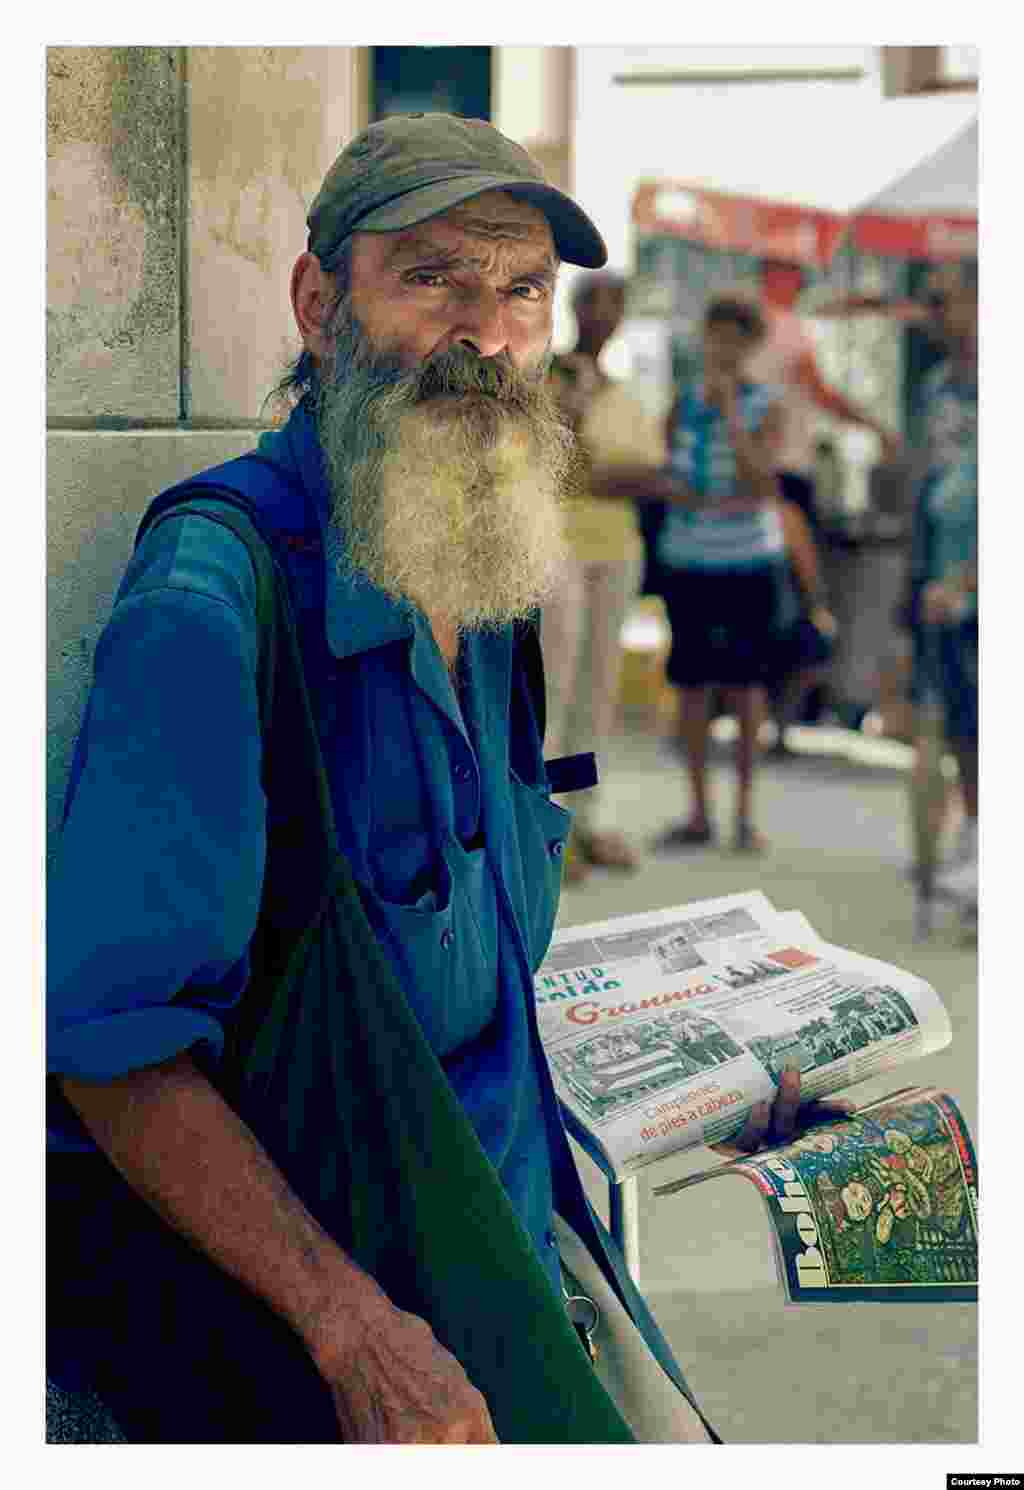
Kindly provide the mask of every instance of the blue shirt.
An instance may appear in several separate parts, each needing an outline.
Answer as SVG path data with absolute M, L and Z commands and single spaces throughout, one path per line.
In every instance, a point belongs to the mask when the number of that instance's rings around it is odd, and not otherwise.
M 678 404 L 672 433 L 669 460 L 672 471 L 699 497 L 707 499 L 707 505 L 713 506 L 718 499 L 737 495 L 737 467 L 725 417 L 717 405 L 706 400 L 702 381 L 685 391 Z M 777 394 L 765 384 L 740 383 L 737 392 L 737 402 L 740 418 L 745 428 L 752 432 L 760 427 L 768 411 L 777 401 Z
M 259 451 L 303 485 L 314 501 L 328 557 L 293 555 L 290 565 L 310 693 L 329 779 L 341 850 L 349 857 L 367 911 L 421 1024 L 552 1276 L 550 1163 L 533 1011 L 532 975 L 547 950 L 558 901 L 562 850 L 572 816 L 552 802 L 538 739 L 512 718 L 512 631 L 471 634 L 464 642 L 461 699 L 423 614 L 338 569 L 338 532 L 328 521 L 328 496 L 312 420 L 301 406 L 284 430 L 263 438 Z M 129 565 L 95 656 L 95 676 L 73 761 L 63 832 L 48 890 L 48 1071 L 99 1081 L 196 1047 L 213 1062 L 223 1047 L 223 1020 L 243 994 L 262 887 L 268 806 L 260 783 L 255 582 L 247 551 L 228 530 L 199 516 L 170 517 L 147 534 Z M 92 1143 L 65 1100 L 51 1091 L 50 1142 L 57 1148 L 90 1148 Z M 319 584 L 325 605 L 307 604 Z
M 977 564 L 978 518 L 978 392 L 976 376 L 965 374 L 948 361 L 939 365 L 925 379 L 922 391 L 922 409 L 928 468 L 917 499 L 912 561 L 913 578 L 918 588 L 931 581 L 955 580 L 957 568 Z
M 723 510 L 721 503 L 740 494 L 735 456 L 724 415 L 716 406 L 706 401 L 702 382 L 680 397 L 671 439 L 669 467 L 703 503 L 695 509 L 670 506 L 658 540 L 658 561 L 667 569 L 677 571 L 748 571 L 781 562 L 785 550 L 780 517 L 773 505 L 744 510 Z M 738 388 L 738 407 L 745 429 L 757 431 L 777 396 L 765 385 L 745 383 Z

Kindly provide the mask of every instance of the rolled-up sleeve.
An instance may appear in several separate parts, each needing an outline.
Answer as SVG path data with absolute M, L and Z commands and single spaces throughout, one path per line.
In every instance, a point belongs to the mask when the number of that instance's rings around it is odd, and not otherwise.
M 63 831 L 48 886 L 47 945 L 47 1070 L 88 1080 L 104 1080 L 164 1059 L 203 1041 L 217 1054 L 224 1043 L 220 1016 L 236 1002 L 245 983 L 248 947 L 257 920 L 265 860 L 266 804 L 260 780 L 261 754 L 257 689 L 258 635 L 253 572 L 247 550 L 230 531 L 199 516 L 169 519 L 153 530 L 132 561 L 96 653 L 94 679 L 77 748 Z

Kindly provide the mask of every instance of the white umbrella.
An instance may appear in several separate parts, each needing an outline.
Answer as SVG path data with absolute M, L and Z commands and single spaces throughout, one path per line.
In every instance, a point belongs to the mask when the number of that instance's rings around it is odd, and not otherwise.
M 978 213 L 978 122 L 976 117 L 956 135 L 923 161 L 850 214 L 853 218 L 866 214 L 888 216 L 918 216 L 933 214 L 969 217 Z
M 853 241 L 857 247 L 871 251 L 865 240 L 869 232 L 877 251 L 908 257 L 938 260 L 977 256 L 979 125 L 975 118 L 926 158 L 847 215 L 846 229 L 833 254 L 834 265 L 843 245 Z M 848 262 L 837 276 L 804 292 L 799 303 L 802 313 L 819 317 L 845 317 L 871 311 L 904 320 L 921 320 L 925 312 L 915 301 L 849 293 L 849 286 L 842 283 L 851 272 Z

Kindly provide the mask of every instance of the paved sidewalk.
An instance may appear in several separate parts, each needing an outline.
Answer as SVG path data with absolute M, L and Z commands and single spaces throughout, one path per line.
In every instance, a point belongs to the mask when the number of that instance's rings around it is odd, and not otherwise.
M 762 1217 L 745 1182 L 730 1179 L 656 1201 L 649 1170 L 641 1175 L 641 1282 L 704 1407 L 726 1442 L 855 1443 L 968 1443 L 977 1442 L 977 1311 L 973 1306 L 783 1306 Z M 691 850 L 671 857 L 649 857 L 633 877 L 595 870 L 582 886 L 565 889 L 558 925 L 564 926 L 759 887 L 782 909 L 801 909 L 824 938 L 915 971 L 935 985 L 949 1012 L 955 1036 L 945 1051 L 857 1087 L 857 1100 L 868 1100 L 904 1085 L 933 1083 L 953 1093 L 977 1137 L 977 949 L 963 941 L 955 918 L 947 917 L 924 943 L 913 938 L 913 892 L 904 872 L 907 856 L 905 750 L 828 732 L 817 738 L 834 753 L 764 760 L 757 783 L 757 822 L 771 843 L 764 857 L 741 856 L 721 848 Z M 685 815 L 687 799 L 682 765 L 660 741 L 637 734 L 614 741 L 603 771 L 606 816 L 641 846 L 669 820 Z M 728 748 L 716 748 L 711 770 L 724 840 L 730 836 L 734 787 Z M 704 1150 L 654 1166 L 657 1184 L 706 1167 L 715 1157 Z M 581 1154 L 581 1165 L 594 1201 L 605 1206 L 606 1190 L 597 1169 Z M 695 1201 L 704 1208 L 700 1224 L 693 1225 Z M 798 743 L 814 744 L 815 732 L 804 731 Z

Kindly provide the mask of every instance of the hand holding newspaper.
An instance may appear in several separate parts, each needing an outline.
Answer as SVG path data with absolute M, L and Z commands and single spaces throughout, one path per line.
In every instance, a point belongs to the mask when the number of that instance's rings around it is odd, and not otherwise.
M 933 988 L 908 972 L 823 942 L 799 912 L 779 913 L 761 892 L 750 892 L 557 932 L 534 983 L 539 1027 L 569 1131 L 616 1182 L 657 1160 L 694 1145 L 723 1143 L 740 1132 L 754 1104 L 772 1100 L 784 1069 L 799 1068 L 803 1099 L 821 1099 L 944 1047 L 951 1039 L 950 1019 Z M 739 1173 L 754 1183 L 768 1202 L 780 1271 L 789 1298 L 977 1298 L 977 1165 L 969 1135 L 953 1099 L 933 1090 L 908 1089 L 851 1115 L 838 1114 L 795 1141 L 654 1190 L 663 1196 L 718 1175 Z

